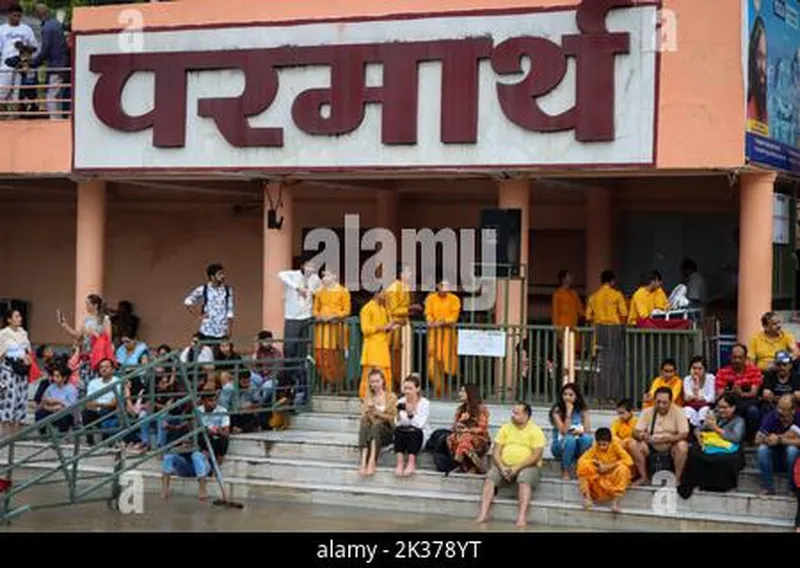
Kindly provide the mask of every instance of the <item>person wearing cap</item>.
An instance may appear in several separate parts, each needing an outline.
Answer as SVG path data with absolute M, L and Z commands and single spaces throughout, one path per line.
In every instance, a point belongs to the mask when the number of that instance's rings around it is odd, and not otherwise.
M 761 394 L 762 402 L 762 412 L 765 414 L 774 409 L 777 401 L 782 396 L 788 394 L 793 395 L 800 403 L 800 375 L 793 372 L 793 362 L 790 354 L 786 351 L 778 351 L 775 355 L 773 368 L 764 373 L 764 378 L 763 389 Z

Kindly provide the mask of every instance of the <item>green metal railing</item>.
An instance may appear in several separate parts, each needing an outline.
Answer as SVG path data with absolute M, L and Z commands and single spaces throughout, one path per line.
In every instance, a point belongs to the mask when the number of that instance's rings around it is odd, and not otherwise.
M 503 403 L 521 398 L 536 404 L 547 404 L 554 401 L 564 381 L 563 331 L 547 325 L 503 325 L 460 322 L 455 325 L 451 336 L 434 334 L 431 341 L 428 327 L 424 322 L 412 321 L 412 370 L 421 375 L 426 396 L 432 399 L 454 400 L 461 385 L 476 384 L 485 400 Z M 703 354 L 704 345 L 701 329 L 661 330 L 626 328 L 623 335 L 621 376 L 617 380 L 618 397 L 630 398 L 639 403 L 654 377 L 658 376 L 662 359 L 675 358 L 679 372 L 687 372 L 691 356 Z M 331 349 L 324 353 L 316 349 L 325 344 L 317 342 L 315 346 L 317 394 L 357 395 L 362 373 L 361 359 L 362 339 L 358 318 L 350 317 L 333 327 L 326 327 L 327 339 L 334 335 L 333 345 L 348 347 Z M 596 335 L 593 328 L 582 327 L 572 330 L 575 335 L 574 379 L 581 387 L 586 396 L 598 404 L 614 404 L 609 400 L 596 400 L 602 360 L 598 355 Z M 457 335 L 466 331 L 479 331 L 499 356 L 483 354 L 457 356 Z M 322 362 L 336 360 L 336 372 L 330 372 Z M 400 381 L 394 376 L 396 388 Z
M 198 403 L 205 393 L 223 394 L 227 389 L 230 402 L 226 413 L 235 425 L 236 418 L 255 415 L 260 420 L 273 412 L 290 413 L 307 408 L 314 385 L 312 367 L 307 359 L 272 358 L 268 360 L 216 361 L 209 363 L 182 363 L 180 352 L 175 351 L 141 366 L 123 369 L 114 380 L 74 404 L 0 439 L 0 478 L 10 484 L 1 497 L 0 521 L 6 522 L 27 511 L 105 500 L 113 506 L 120 491 L 120 476 L 168 453 L 188 453 L 201 448 L 207 457 L 215 478 L 222 488 L 223 478 L 204 420 L 215 412 L 200 413 Z M 254 406 L 242 406 L 240 397 L 254 367 L 268 375 L 256 390 L 270 393 Z M 45 485 L 66 485 L 63 498 L 35 503 L 40 492 L 35 489 Z M 228 385 L 208 385 L 206 372 L 213 367 L 234 377 Z M 96 403 L 110 393 L 116 398 L 116 408 L 101 415 L 90 415 Z M 152 444 L 145 451 L 130 453 L 125 447 L 142 432 Z M 168 429 L 167 422 L 180 431 L 159 445 L 157 429 L 154 437 L 151 427 L 158 424 Z M 142 405 L 132 415 L 131 398 L 125 397 L 136 380 L 144 387 L 138 398 Z M 103 457 L 112 459 L 113 469 L 106 463 L 100 473 L 87 471 L 87 462 Z M 172 387 L 162 392 L 156 385 L 172 381 Z M 90 436 L 96 443 L 87 445 Z

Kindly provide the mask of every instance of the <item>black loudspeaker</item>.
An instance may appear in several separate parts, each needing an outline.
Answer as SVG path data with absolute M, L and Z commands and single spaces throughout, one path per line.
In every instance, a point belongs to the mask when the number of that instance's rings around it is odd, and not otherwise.
M 520 209 L 486 209 L 481 211 L 480 221 L 481 229 L 492 229 L 496 231 L 496 264 L 498 265 L 495 270 L 498 277 L 518 277 L 520 273 L 521 255 L 521 234 L 522 222 Z
M 29 303 L 26 301 L 18 299 L 0 298 L 0 317 L 4 318 L 0 327 L 5 327 L 5 317 L 13 310 L 19 310 L 23 319 L 23 328 L 30 333 L 29 324 Z

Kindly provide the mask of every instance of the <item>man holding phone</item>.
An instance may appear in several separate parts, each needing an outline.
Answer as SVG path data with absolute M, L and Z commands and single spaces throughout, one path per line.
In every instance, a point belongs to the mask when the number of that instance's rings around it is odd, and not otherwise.
M 717 400 L 726 393 L 732 394 L 736 402 L 737 414 L 745 418 L 747 426 L 746 439 L 752 441 L 760 425 L 761 417 L 759 393 L 763 383 L 762 370 L 747 360 L 748 350 L 744 344 L 738 343 L 731 349 L 731 364 L 720 369 L 716 375 L 715 388 Z

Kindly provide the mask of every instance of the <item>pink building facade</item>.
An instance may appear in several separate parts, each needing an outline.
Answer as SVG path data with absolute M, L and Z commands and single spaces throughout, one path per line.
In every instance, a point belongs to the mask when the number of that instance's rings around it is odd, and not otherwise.
M 537 0 L 446 0 L 432 13 L 428 2 L 403 0 L 388 6 L 359 0 L 296 3 L 187 1 L 80 9 L 74 15 L 74 112 L 70 120 L 0 122 L 7 151 L 0 154 L 5 237 L 0 245 L 0 296 L 30 302 L 30 331 L 35 342 L 64 342 L 54 314 L 59 307 L 81 320 L 84 296 L 97 292 L 109 301 L 131 300 L 142 321 L 140 336 L 149 343 L 181 343 L 195 328 L 181 301 L 212 261 L 222 263 L 236 292 L 235 340 L 246 342 L 261 328 L 282 332 L 282 287 L 275 275 L 303 251 L 303 235 L 313 227 L 342 228 L 345 215 L 358 215 L 362 228 L 479 228 L 482 209 L 517 209 L 521 211 L 520 248 L 528 302 L 508 300 L 513 319 L 548 318 L 548 298 L 560 269 L 573 271 L 579 291 L 588 294 L 598 286 L 600 271 L 613 267 L 629 292 L 643 272 L 659 268 L 671 288 L 683 257 L 693 257 L 723 299 L 732 274 L 731 321 L 744 339 L 758 330 L 760 314 L 773 307 L 775 262 L 784 262 L 773 246 L 773 206 L 778 173 L 746 163 L 742 7 L 726 0 L 645 2 Z M 284 221 L 278 229 L 268 227 L 268 210 Z

